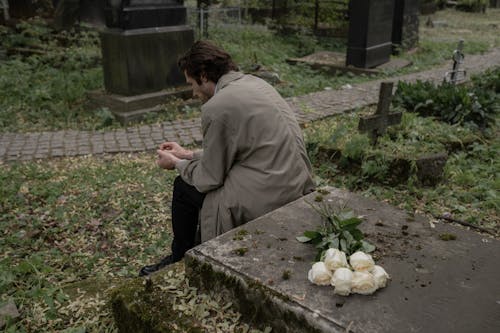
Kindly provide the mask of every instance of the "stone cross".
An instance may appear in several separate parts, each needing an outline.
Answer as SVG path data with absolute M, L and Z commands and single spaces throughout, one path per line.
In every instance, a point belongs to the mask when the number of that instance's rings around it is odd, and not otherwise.
M 463 49 L 464 40 L 460 40 L 456 50 L 454 50 L 452 60 L 453 58 L 453 64 L 452 71 L 446 72 L 445 77 L 445 81 L 450 83 L 455 84 L 461 81 L 465 78 L 466 72 L 465 70 L 460 70 L 460 66 L 463 62 L 464 58 Z
M 402 112 L 393 113 L 389 113 L 389 110 L 392 99 L 393 82 L 382 82 L 380 88 L 379 99 L 376 112 L 373 115 L 365 117 L 361 117 L 358 126 L 358 130 L 361 132 L 368 132 L 374 146 L 377 142 L 378 137 L 383 135 L 388 127 L 392 125 L 398 124 L 401 122 Z

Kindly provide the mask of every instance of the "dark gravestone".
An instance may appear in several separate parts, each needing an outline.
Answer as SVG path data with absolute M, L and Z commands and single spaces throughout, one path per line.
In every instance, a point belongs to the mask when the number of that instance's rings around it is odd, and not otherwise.
M 121 1 L 108 0 L 105 11 L 107 26 L 111 28 L 134 29 L 165 26 L 184 25 L 186 22 L 186 9 L 183 5 L 183 0 L 123 0 L 117 7 L 116 3 Z
M 379 95 L 379 100 L 375 114 L 371 116 L 360 118 L 358 129 L 362 132 L 368 132 L 372 141 L 372 144 L 376 144 L 378 137 L 384 134 L 388 126 L 399 124 L 401 121 L 402 113 L 399 112 L 395 113 L 389 113 L 389 109 L 392 99 L 393 82 L 382 82 Z
M 107 0 L 107 9 L 106 23 L 109 28 L 103 31 L 101 35 L 105 88 L 110 93 L 129 96 L 155 92 L 168 88 L 178 86 L 184 83 L 184 77 L 177 66 L 177 60 L 179 56 L 187 51 L 194 41 L 194 32 L 186 23 L 186 8 L 182 5 L 183 1 L 173 0 L 155 0 L 129 1 Z M 112 12 L 108 11 L 112 6 Z
M 419 12 L 419 0 L 395 0 L 392 35 L 393 53 L 397 53 L 399 49 L 405 50 L 413 48 L 418 44 Z
M 425 15 L 429 15 L 435 13 L 437 10 L 437 5 L 435 0 L 421 0 L 420 3 L 419 8 L 420 14 Z
M 34 2 L 36 1 L 32 0 L 16 0 L 14 1 L 10 0 L 9 2 L 8 0 L 9 6 L 9 11 L 10 17 L 15 18 L 26 18 L 34 16 L 36 13 L 36 7 Z
M 186 81 L 177 66 L 177 60 L 180 55 L 187 51 L 192 44 L 194 37 L 193 30 L 185 26 L 176 26 L 172 27 L 166 27 L 126 30 L 124 31 L 111 29 L 101 33 L 105 87 L 108 92 L 127 96 L 143 94 L 181 85 Z
M 394 0 L 351 0 L 349 3 L 349 15 L 350 19 L 349 24 L 348 45 L 347 50 L 346 65 L 352 65 L 356 67 L 367 68 L 371 68 L 389 61 L 392 50 L 392 28 L 394 8 Z
M 500 8 L 500 0 L 490 0 L 490 7 L 493 8 Z

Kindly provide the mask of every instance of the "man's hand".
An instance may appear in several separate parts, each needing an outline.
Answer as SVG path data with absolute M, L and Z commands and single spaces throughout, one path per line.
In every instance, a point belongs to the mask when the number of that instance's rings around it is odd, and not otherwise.
M 159 167 L 165 169 L 170 170 L 174 169 L 176 164 L 180 159 L 171 153 L 165 150 L 157 150 L 158 156 L 158 158 L 157 163 Z
M 184 159 L 191 160 L 193 157 L 193 152 L 190 150 L 185 149 L 181 147 L 178 143 L 174 142 L 165 142 L 160 145 L 159 149 L 163 151 L 167 151 L 176 157 L 180 159 Z

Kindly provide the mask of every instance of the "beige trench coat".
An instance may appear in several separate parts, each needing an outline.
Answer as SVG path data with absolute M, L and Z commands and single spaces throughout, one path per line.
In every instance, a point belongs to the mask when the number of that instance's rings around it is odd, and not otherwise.
M 177 163 L 176 167 L 184 181 L 196 187 L 198 191 L 206 193 L 200 216 L 202 242 L 206 241 L 260 216 L 313 191 L 314 186 L 311 174 L 311 167 L 305 148 L 300 128 L 290 107 L 271 85 L 258 78 L 237 72 L 230 72 L 220 78 L 215 95 L 202 106 L 203 151 L 195 154 L 193 160 L 184 160 Z

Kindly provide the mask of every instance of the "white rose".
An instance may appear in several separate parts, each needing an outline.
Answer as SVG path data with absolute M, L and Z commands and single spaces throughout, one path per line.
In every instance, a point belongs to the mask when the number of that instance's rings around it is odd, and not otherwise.
M 330 283 L 332 274 L 327 268 L 323 262 L 316 262 L 309 271 L 308 276 L 309 281 L 310 281 L 315 284 L 320 285 L 329 285 Z
M 350 269 L 343 267 L 336 269 L 333 275 L 331 280 L 331 284 L 335 287 L 334 292 L 336 294 L 344 296 L 348 296 L 351 291 L 351 287 L 352 283 L 353 273 Z
M 364 271 L 355 271 L 353 274 L 351 290 L 354 294 L 355 293 L 366 295 L 371 294 L 377 290 L 377 285 L 372 274 L 368 272 Z
M 377 286 L 377 288 L 383 288 L 387 285 L 387 280 L 391 278 L 390 277 L 386 271 L 381 266 L 375 265 L 372 270 L 371 272 L 373 276 Z
M 331 248 L 326 251 L 325 255 L 324 262 L 326 266 L 329 270 L 334 271 L 339 268 L 344 267 L 348 267 L 348 265 L 345 253 L 339 250 L 334 248 Z
M 371 256 L 363 252 L 359 251 L 357 252 L 356 252 L 350 256 L 350 264 L 352 268 L 356 271 L 370 271 L 372 270 L 374 266 L 374 262 Z

